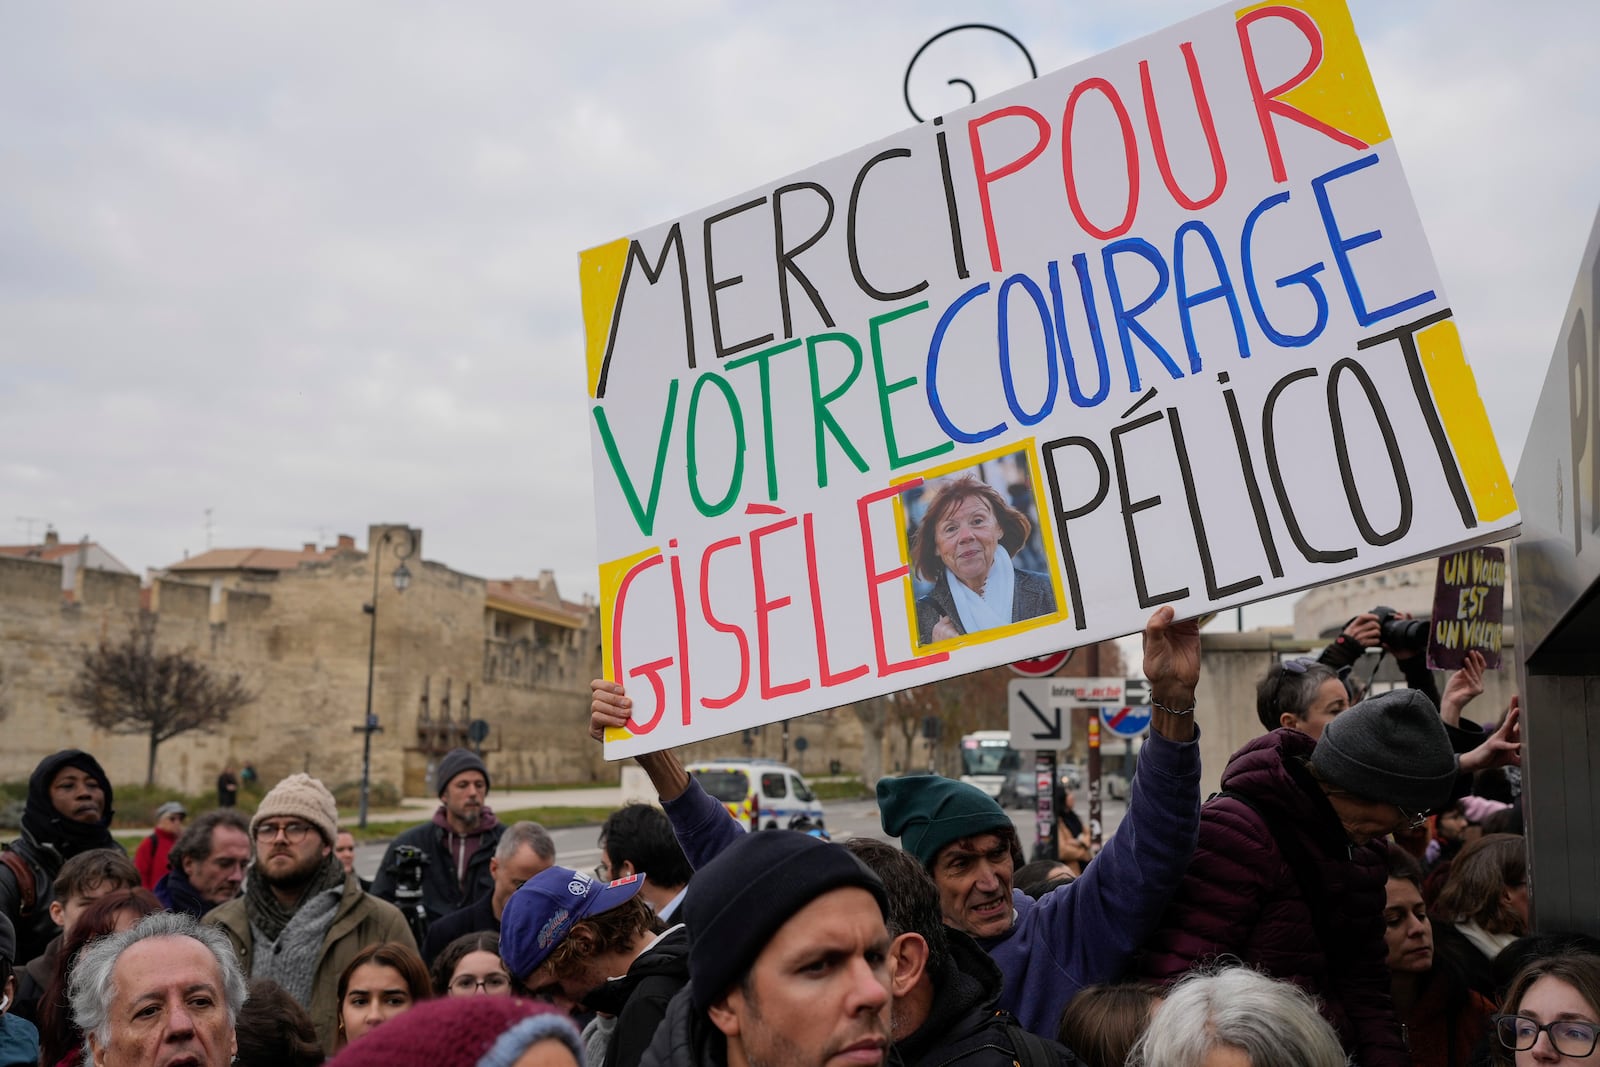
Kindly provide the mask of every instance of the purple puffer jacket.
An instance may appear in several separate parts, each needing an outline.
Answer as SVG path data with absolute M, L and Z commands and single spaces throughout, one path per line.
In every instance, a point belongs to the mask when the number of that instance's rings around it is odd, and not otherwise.
M 1410 1063 L 1391 1001 L 1382 915 L 1385 904 L 1386 863 L 1382 843 L 1351 846 L 1336 813 L 1304 765 L 1315 744 L 1306 734 L 1282 728 L 1250 742 L 1233 755 L 1221 779 L 1224 790 L 1249 798 L 1256 808 L 1273 813 L 1283 832 L 1296 834 L 1302 857 L 1313 869 L 1296 877 L 1261 813 L 1236 797 L 1216 797 L 1202 808 L 1198 845 L 1181 887 L 1158 932 L 1146 941 L 1141 968 L 1148 977 L 1174 978 L 1195 965 L 1229 955 L 1320 998 L 1324 1016 L 1335 1026 L 1346 1049 L 1364 1067 L 1405 1067 Z M 1330 913 L 1326 928 L 1337 933 L 1336 958 L 1329 958 L 1313 924 L 1311 908 L 1300 885 L 1314 885 Z

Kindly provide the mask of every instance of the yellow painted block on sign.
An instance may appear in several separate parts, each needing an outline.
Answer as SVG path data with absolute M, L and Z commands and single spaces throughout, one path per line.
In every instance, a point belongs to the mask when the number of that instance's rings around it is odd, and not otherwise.
M 580 286 L 585 329 L 589 395 L 593 399 L 597 394 L 599 381 L 630 243 L 628 239 L 624 238 L 580 253 Z
M 1446 319 L 1416 333 L 1416 341 L 1423 368 L 1441 420 L 1480 522 L 1491 522 L 1517 510 L 1511 479 L 1500 455 L 1471 368 L 1466 362 L 1455 323 Z
M 617 560 L 602 563 L 599 568 L 601 605 L 602 673 L 605 678 L 616 680 L 617 668 L 612 639 L 616 606 L 620 601 L 619 594 L 625 579 L 636 567 L 654 557 L 658 562 L 661 558 L 659 548 L 653 547 Z M 604 740 L 611 741 L 627 740 L 633 736 L 626 728 L 607 728 Z

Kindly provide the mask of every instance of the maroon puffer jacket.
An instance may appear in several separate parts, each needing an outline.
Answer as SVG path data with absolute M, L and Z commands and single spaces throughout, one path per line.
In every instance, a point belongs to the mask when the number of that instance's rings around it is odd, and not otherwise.
M 1196 965 L 1229 955 L 1319 997 L 1325 1017 L 1335 1026 L 1345 1047 L 1363 1067 L 1403 1067 L 1410 1063 L 1391 1001 L 1382 919 L 1387 873 L 1381 844 L 1351 846 L 1334 810 L 1303 764 L 1315 745 L 1308 735 L 1282 728 L 1250 742 L 1231 757 L 1222 779 L 1224 790 L 1246 796 L 1255 807 L 1233 797 L 1217 797 L 1203 806 L 1198 845 L 1177 895 L 1156 933 L 1146 942 L 1141 968 L 1148 977 L 1174 978 Z M 1283 832 L 1296 834 L 1298 852 L 1313 869 L 1296 877 L 1260 811 L 1271 812 Z M 1337 932 L 1332 959 L 1319 938 L 1301 884 L 1311 885 L 1331 914 L 1324 928 Z

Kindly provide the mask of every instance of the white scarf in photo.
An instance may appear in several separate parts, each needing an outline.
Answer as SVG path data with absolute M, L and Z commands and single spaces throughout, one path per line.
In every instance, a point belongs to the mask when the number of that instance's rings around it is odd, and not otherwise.
M 964 631 L 969 634 L 977 631 L 1007 625 L 1012 622 L 1014 585 L 1014 572 L 1010 556 L 1004 548 L 997 545 L 994 559 L 989 570 L 982 595 L 975 592 L 947 569 L 948 584 Z

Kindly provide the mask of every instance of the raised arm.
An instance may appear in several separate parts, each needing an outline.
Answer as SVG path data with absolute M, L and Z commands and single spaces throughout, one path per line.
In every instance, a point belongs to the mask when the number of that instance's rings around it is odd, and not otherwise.
M 621 684 L 604 679 L 595 679 L 590 682 L 592 696 L 589 734 L 595 741 L 603 741 L 607 728 L 625 728 L 630 719 L 632 703 Z M 656 752 L 636 756 L 635 760 L 646 772 L 663 804 L 678 798 L 690 784 L 690 778 L 673 750 L 661 750 Z
M 1145 630 L 1145 670 L 1153 689 L 1152 734 L 1141 754 L 1126 813 L 1119 828 L 1076 881 L 1043 898 L 1028 914 L 1030 951 L 1046 953 L 1057 964 L 1059 995 L 1046 999 L 1042 1013 L 1024 1019 L 1024 1026 L 1053 1025 L 1061 1009 L 1081 985 L 1117 980 L 1127 968 L 1137 947 L 1158 927 L 1188 868 L 1199 832 L 1199 753 L 1194 718 L 1194 694 L 1199 675 L 1199 632 L 1195 621 L 1175 622 L 1173 609 L 1164 605 L 1152 615 Z
M 650 779 L 673 826 L 675 835 L 691 865 L 697 869 L 708 862 L 745 832 L 718 801 L 708 795 L 688 773 L 673 749 L 665 749 L 633 757 Z M 620 684 L 606 679 L 595 679 L 590 682 L 592 697 L 589 733 L 597 741 L 603 741 L 606 728 L 625 728 L 631 714 L 631 701 Z
M 1440 707 L 1440 716 L 1447 726 L 1459 727 L 1465 706 L 1484 692 L 1483 676 L 1487 660 L 1478 650 L 1469 650 L 1464 658 L 1462 667 L 1452 674 L 1446 685 Z
M 1185 742 L 1195 738 L 1194 718 L 1195 695 L 1200 669 L 1200 642 L 1198 620 L 1175 621 L 1173 607 L 1163 605 L 1150 617 L 1144 632 L 1144 672 L 1151 685 L 1152 701 L 1151 727 L 1154 732 L 1170 740 Z

